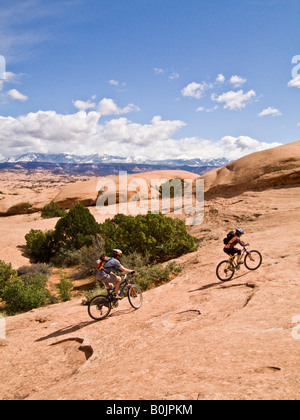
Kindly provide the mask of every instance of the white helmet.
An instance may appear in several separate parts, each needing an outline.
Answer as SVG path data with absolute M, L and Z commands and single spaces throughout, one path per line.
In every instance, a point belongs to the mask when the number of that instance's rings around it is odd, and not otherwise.
M 117 256 L 122 257 L 123 254 L 121 250 L 117 249 L 114 249 L 113 252 L 113 256 Z

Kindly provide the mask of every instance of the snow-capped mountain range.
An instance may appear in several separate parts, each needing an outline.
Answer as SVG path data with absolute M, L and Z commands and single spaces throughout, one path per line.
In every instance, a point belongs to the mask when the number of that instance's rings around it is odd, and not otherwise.
M 36 162 L 47 163 L 61 164 L 65 163 L 70 164 L 138 164 L 156 165 L 177 166 L 184 166 L 197 167 L 201 166 L 216 167 L 224 166 L 230 162 L 227 158 L 207 159 L 198 158 L 190 159 L 171 159 L 154 161 L 143 157 L 121 157 L 115 156 L 94 154 L 90 155 L 82 156 L 67 153 L 57 154 L 30 153 L 1 159 L 0 163 Z

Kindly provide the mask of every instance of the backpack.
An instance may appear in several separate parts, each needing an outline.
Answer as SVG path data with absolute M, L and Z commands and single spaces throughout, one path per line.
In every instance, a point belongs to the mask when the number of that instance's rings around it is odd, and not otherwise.
M 223 242 L 226 246 L 230 241 L 235 235 L 234 231 L 230 231 L 227 235 L 223 240 Z
M 99 260 L 97 262 L 97 271 L 101 271 L 106 263 L 107 262 L 112 258 L 109 258 L 105 256 L 101 256 Z

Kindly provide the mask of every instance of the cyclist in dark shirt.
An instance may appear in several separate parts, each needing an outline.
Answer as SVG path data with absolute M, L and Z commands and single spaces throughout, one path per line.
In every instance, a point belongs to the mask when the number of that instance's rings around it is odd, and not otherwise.
M 121 277 L 114 274 L 114 271 L 119 270 L 124 272 L 133 274 L 136 271 L 125 268 L 121 263 L 120 260 L 122 256 L 122 251 L 118 249 L 114 249 L 112 254 L 112 258 L 109 259 L 104 265 L 101 270 L 97 272 L 97 280 L 102 282 L 107 288 L 111 288 L 115 287 L 114 296 L 117 300 L 122 298 L 118 295 L 120 285 L 122 280 Z
M 250 245 L 246 243 L 245 243 L 240 239 L 244 232 L 241 228 L 237 228 L 235 232 L 235 234 L 225 247 L 223 249 L 225 253 L 231 256 L 237 254 L 237 267 L 239 267 L 241 263 L 240 261 L 242 252 L 241 249 L 237 248 L 236 245 L 240 245 L 243 247 Z

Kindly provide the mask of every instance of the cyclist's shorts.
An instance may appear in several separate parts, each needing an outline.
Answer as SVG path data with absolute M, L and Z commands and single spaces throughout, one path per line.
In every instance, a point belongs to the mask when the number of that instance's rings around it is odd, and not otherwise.
M 117 280 L 117 276 L 114 274 L 106 274 L 102 275 L 102 273 L 98 272 L 96 277 L 98 281 L 102 281 L 107 288 L 111 282 L 114 286 L 116 284 Z
M 241 251 L 242 253 L 241 249 L 237 248 L 224 248 L 224 252 L 229 255 L 234 255 L 236 254 L 241 255 Z

